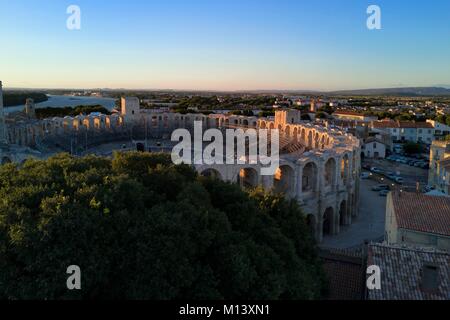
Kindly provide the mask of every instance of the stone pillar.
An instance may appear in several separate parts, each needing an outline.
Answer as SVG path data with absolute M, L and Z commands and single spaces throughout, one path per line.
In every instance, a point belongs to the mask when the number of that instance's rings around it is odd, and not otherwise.
M 319 211 L 317 222 L 316 231 L 317 238 L 317 242 L 320 243 L 323 241 L 323 222 L 324 224 L 323 214 Z M 320 207 L 319 205 L 319 209 L 320 211 Z
M 270 176 L 261 176 L 261 183 L 263 187 L 266 191 L 271 191 L 274 185 L 274 176 L 268 175 Z
M 301 200 L 303 191 L 302 189 L 303 173 L 303 166 L 297 166 L 298 168 L 298 174 L 296 180 L 297 180 L 296 197 L 299 200 Z

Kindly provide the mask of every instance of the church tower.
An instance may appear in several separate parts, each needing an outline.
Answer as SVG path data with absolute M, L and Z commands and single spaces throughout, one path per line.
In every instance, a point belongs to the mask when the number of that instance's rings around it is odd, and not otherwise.
M 3 96 L 2 82 L 0 80 L 0 144 L 5 144 L 7 143 L 6 134 L 5 117 L 4 113 Z

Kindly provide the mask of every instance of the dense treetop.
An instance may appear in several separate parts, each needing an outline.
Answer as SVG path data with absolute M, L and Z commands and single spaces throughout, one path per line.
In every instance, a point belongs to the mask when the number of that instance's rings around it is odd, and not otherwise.
M 296 203 L 285 201 L 283 197 L 258 190 L 244 192 L 238 186 L 198 176 L 191 167 L 172 165 L 169 156 L 161 154 L 118 153 L 111 159 L 95 157 L 75 158 L 63 153 L 45 161 L 30 160 L 21 166 L 10 164 L 0 166 L 0 299 L 268 299 L 316 299 L 322 296 L 325 282 L 321 265 L 303 215 Z M 66 287 L 66 268 L 71 265 L 79 265 L 82 273 L 82 291 L 69 291 Z
M 4 94 L 4 105 L 5 107 L 16 106 L 25 105 L 26 101 L 26 99 L 30 98 L 34 100 L 35 103 L 38 103 L 43 102 L 48 100 L 48 98 L 46 94 L 37 92 L 30 92 L 24 91 L 26 92 L 18 91 L 5 91 Z
M 100 105 L 90 105 L 86 106 L 80 105 L 82 106 L 70 107 L 61 107 L 63 108 L 54 107 L 40 108 L 35 110 L 37 119 L 51 118 L 55 117 L 76 116 L 82 114 L 87 115 L 94 112 L 100 113 L 108 115 L 112 113 L 107 109 Z

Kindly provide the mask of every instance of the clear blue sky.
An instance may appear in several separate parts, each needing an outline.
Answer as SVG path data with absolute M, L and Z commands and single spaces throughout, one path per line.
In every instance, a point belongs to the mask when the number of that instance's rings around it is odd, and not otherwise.
M 0 0 L 0 78 L 7 87 L 60 87 L 83 88 L 99 87 L 122 88 L 155 88 L 228 90 L 251 89 L 310 89 L 325 90 L 378 87 L 450 85 L 450 0 L 425 1 L 421 0 L 272 0 L 57 0 Z M 382 11 L 382 30 L 371 31 L 366 28 L 366 10 L 369 4 L 378 4 Z M 71 4 L 79 5 L 82 12 L 80 31 L 69 31 L 66 27 L 66 9 Z

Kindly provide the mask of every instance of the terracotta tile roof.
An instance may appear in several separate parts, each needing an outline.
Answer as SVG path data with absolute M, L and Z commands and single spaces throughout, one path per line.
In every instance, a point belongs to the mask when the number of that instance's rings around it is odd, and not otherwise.
M 422 128 L 433 129 L 434 127 L 431 123 L 425 122 L 417 122 L 415 123 L 417 128 Z
M 361 253 L 359 252 L 341 252 L 329 250 L 321 250 L 320 255 L 324 264 L 324 269 L 328 277 L 329 283 L 328 300 L 362 300 L 364 296 L 365 273 L 365 262 Z
M 400 228 L 435 234 L 450 236 L 450 198 L 444 197 L 429 196 L 421 193 L 393 192 L 392 195 L 393 204 L 398 226 Z
M 403 121 L 399 121 L 399 127 L 402 128 L 427 128 L 431 129 L 434 128 L 432 124 L 431 123 L 423 122 L 419 122 Z
M 381 290 L 369 290 L 367 295 L 369 300 L 450 300 L 450 253 L 431 249 L 395 246 L 383 244 L 370 244 L 368 247 L 368 258 L 367 265 L 376 265 L 380 267 L 381 275 Z M 437 267 L 438 277 L 437 275 L 438 285 L 437 290 L 433 291 L 427 291 L 422 288 L 423 278 L 422 278 L 424 266 L 431 265 Z
M 389 121 L 384 120 L 380 121 L 374 121 L 372 125 L 373 125 L 374 128 L 399 128 L 399 126 L 398 122 L 394 121 Z
M 381 144 L 386 144 L 386 143 L 382 141 L 382 140 L 375 137 L 369 137 L 363 142 L 368 143 L 377 142 Z
M 376 128 L 425 128 L 432 129 L 434 128 L 432 124 L 430 123 L 425 122 L 403 121 L 385 120 L 381 120 L 383 121 L 374 121 L 373 123 L 373 127 Z

